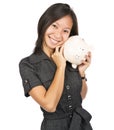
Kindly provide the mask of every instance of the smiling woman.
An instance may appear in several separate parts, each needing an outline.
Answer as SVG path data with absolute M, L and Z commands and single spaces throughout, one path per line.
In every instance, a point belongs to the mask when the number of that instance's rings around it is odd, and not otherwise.
M 54 40 L 52 41 L 58 41 L 54 43 L 58 44 L 56 43 L 58 42 L 62 42 L 63 44 L 65 40 L 66 42 L 66 40 L 69 36 L 72 26 L 72 18 L 68 15 L 66 16 L 65 16 L 59 20 L 55 21 L 57 22 L 52 23 L 52 25 L 50 25 L 46 31 L 45 35 L 49 35 L 50 38 Z
M 49 26 L 46 31 L 44 37 L 43 46 L 44 52 L 45 50 L 50 58 L 51 56 L 50 50 L 52 50 L 52 54 L 54 50 L 53 49 L 58 46 L 62 46 L 64 43 L 68 38 L 69 37 L 72 26 L 73 22 L 72 24 L 72 20 L 71 16 L 67 15 L 62 18 L 56 21 Z
M 43 113 L 44 117 L 41 127 L 41 130 L 81 130 L 92 130 L 90 123 L 91 116 L 82 106 L 82 101 L 85 97 L 87 92 L 87 86 L 85 78 L 81 78 L 85 76 L 85 70 L 89 67 L 91 59 L 91 55 L 87 56 L 85 61 L 75 69 L 73 69 L 70 63 L 66 61 L 65 57 L 63 55 L 64 43 L 69 37 L 74 35 L 78 35 L 78 28 L 77 19 L 75 14 L 68 4 L 56 3 L 49 7 L 43 14 L 39 19 L 38 28 L 38 36 L 34 50 L 34 51 L 31 55 L 27 57 L 22 59 L 19 64 L 20 74 L 22 78 L 25 95 L 27 97 L 31 96 L 40 106 Z

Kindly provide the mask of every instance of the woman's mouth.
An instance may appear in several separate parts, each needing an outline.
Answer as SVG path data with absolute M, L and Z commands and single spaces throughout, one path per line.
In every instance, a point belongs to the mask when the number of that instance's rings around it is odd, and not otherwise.
M 51 38 L 52 37 L 49 37 L 51 42 L 53 43 L 51 44 L 57 44 L 61 41 Z

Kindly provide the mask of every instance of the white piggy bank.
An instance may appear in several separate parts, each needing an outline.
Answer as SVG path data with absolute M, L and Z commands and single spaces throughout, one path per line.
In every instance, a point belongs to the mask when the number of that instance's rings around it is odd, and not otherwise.
M 85 55 L 87 55 L 90 50 L 91 52 L 91 48 L 80 36 L 77 35 L 69 37 L 69 39 L 65 42 L 64 47 L 64 53 L 63 51 L 65 59 L 71 63 L 73 68 L 75 68 L 80 64 L 82 63 L 82 60 L 85 60 Z

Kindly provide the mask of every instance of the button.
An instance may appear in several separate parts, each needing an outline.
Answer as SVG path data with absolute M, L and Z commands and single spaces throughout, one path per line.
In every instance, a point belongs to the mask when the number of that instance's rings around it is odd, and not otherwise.
M 28 80 L 25 80 L 25 83 L 28 83 Z
M 69 117 L 72 118 L 72 114 L 71 113 Z
M 69 108 L 73 107 L 71 106 L 73 105 L 69 105 Z
M 68 95 L 68 100 L 71 100 L 71 95 Z
M 69 105 L 69 110 L 72 110 L 72 105 Z
M 70 86 L 68 85 L 66 85 L 67 90 L 71 89 L 70 88 Z

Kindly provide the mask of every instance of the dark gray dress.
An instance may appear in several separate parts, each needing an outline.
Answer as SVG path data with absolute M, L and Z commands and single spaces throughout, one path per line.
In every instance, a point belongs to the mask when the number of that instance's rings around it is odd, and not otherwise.
M 82 85 L 82 81 L 78 71 L 78 69 L 74 69 L 72 68 L 70 63 L 67 62 L 65 73 L 65 77 L 64 88 L 62 96 L 57 107 L 56 111 L 51 113 L 49 112 L 47 112 L 41 108 L 42 112 L 43 112 L 44 118 L 41 125 L 41 130 L 92 130 L 92 128 L 90 124 L 91 116 L 85 109 L 83 109 L 81 105 L 82 103 L 81 95 L 80 94 Z M 38 55 L 33 54 L 21 60 L 19 64 L 19 68 L 22 79 L 25 95 L 27 97 L 29 96 L 28 92 L 34 87 L 39 85 L 43 85 L 47 90 L 52 81 L 56 70 L 56 66 L 52 60 L 50 60 L 48 56 L 43 52 L 40 54 L 36 54 Z

